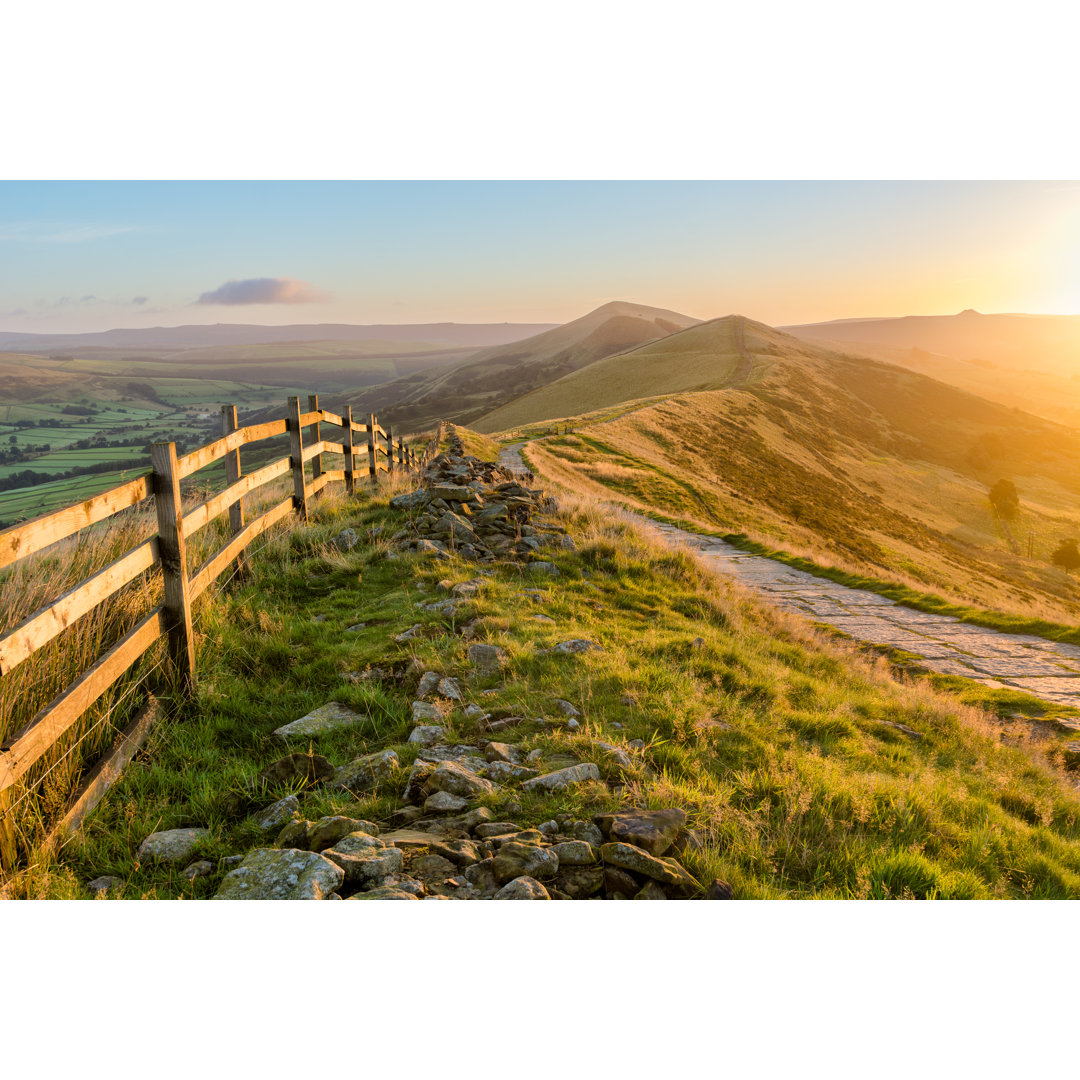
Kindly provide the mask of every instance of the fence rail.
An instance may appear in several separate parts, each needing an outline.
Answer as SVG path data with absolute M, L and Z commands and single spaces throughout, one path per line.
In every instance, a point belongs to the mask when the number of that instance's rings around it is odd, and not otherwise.
M 418 471 L 436 454 L 445 429 L 441 423 L 421 457 L 370 413 L 365 424 L 354 422 L 350 406 L 342 416 L 320 408 L 315 394 L 301 413 L 299 398 L 289 398 L 286 418 L 238 428 L 235 405 L 222 407 L 222 437 L 179 457 L 174 442 L 153 444 L 151 472 L 73 506 L 0 531 L 0 570 L 152 498 L 158 533 L 84 580 L 0 636 L 0 677 L 8 676 L 36 652 L 143 574 L 161 574 L 163 602 L 152 609 L 32 719 L 0 744 L 0 871 L 12 869 L 15 859 L 12 825 L 8 819 L 13 785 L 162 637 L 167 638 L 171 682 L 190 691 L 196 676 L 191 604 L 232 565 L 243 572 L 245 551 L 256 537 L 293 513 L 301 524 L 308 520 L 308 503 L 332 483 L 344 483 L 347 491 L 354 491 L 357 478 L 366 474 L 373 485 L 381 472 Z M 184 543 L 227 511 L 230 517 L 229 542 L 195 571 L 189 567 Z M 228 486 L 193 507 L 181 507 L 180 481 L 223 459 Z M 294 492 L 250 522 L 245 522 L 243 499 L 258 489 L 291 472 Z M 242 447 L 289 434 L 289 454 L 244 475 L 239 452 Z M 344 468 L 324 468 L 323 456 L 330 454 L 345 456 Z M 321 437 L 323 424 L 343 431 L 339 442 Z M 309 481 L 304 464 L 313 462 Z

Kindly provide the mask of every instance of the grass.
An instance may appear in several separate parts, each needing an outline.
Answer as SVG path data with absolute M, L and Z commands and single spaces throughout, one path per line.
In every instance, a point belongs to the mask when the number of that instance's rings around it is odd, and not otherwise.
M 501 563 L 455 621 L 422 610 L 440 579 L 466 580 L 476 573 L 468 562 L 392 552 L 384 538 L 402 525 L 403 514 L 387 509 L 387 487 L 373 495 L 317 500 L 312 526 L 276 534 L 253 561 L 251 576 L 207 604 L 198 624 L 200 679 L 196 700 L 176 708 L 80 834 L 57 855 L 40 854 L 11 887 L 16 896 L 85 897 L 85 881 L 106 872 L 125 879 L 125 897 L 209 897 L 220 884 L 221 872 L 189 883 L 175 870 L 137 863 L 136 847 L 151 830 L 193 825 L 210 827 L 204 853 L 213 858 L 264 845 L 251 815 L 285 790 L 259 791 L 252 783 L 259 770 L 283 753 L 270 732 L 330 699 L 347 703 L 370 718 L 362 728 L 322 737 L 312 747 L 338 764 L 375 748 L 394 747 L 404 767 L 414 759 L 408 705 L 422 669 L 459 675 L 472 701 L 527 718 L 554 712 L 553 698 L 571 700 L 584 714 L 582 728 L 521 726 L 522 748 L 598 762 L 604 780 L 543 797 L 508 787 L 485 799 L 500 818 L 533 824 L 563 812 L 582 817 L 623 804 L 685 807 L 700 843 L 684 860 L 701 882 L 723 877 L 744 898 L 1080 897 L 1080 797 L 1063 767 L 1062 736 L 1017 742 L 1005 704 L 969 705 L 768 607 L 717 574 L 693 553 L 667 544 L 587 499 L 565 499 L 561 516 L 579 548 L 548 555 L 561 569 L 558 579 L 537 579 L 521 566 Z M 400 800 L 404 771 L 363 799 L 314 791 L 301 793 L 304 817 L 340 812 L 383 821 Z M 468 620 L 480 639 L 504 647 L 510 659 L 501 675 L 479 676 L 468 667 L 462 624 Z M 605 651 L 573 656 L 544 656 L 539 649 L 573 636 L 595 640 Z M 474 742 L 482 733 L 460 712 L 446 718 L 452 740 Z M 391 679 L 353 685 L 341 675 L 371 664 L 391 669 Z M 598 739 L 627 749 L 635 762 L 624 774 L 597 745 Z M 351 553 L 337 552 L 329 541 L 346 526 L 366 537 Z M 399 646 L 392 636 L 419 622 L 421 635 Z

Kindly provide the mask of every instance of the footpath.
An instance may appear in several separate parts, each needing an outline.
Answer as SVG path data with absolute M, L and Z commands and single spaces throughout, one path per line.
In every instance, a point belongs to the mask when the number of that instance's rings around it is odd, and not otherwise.
M 748 589 L 761 594 L 778 607 L 829 626 L 862 643 L 899 649 L 920 657 L 924 667 L 940 674 L 969 678 L 987 687 L 1019 690 L 1052 703 L 1080 707 L 1080 647 L 1050 641 L 1034 636 L 1007 633 L 966 623 L 954 617 L 921 612 L 872 592 L 848 587 L 762 556 L 749 554 L 717 538 L 702 536 L 634 514 L 630 515 L 670 538 L 700 552 L 709 563 Z M 520 443 L 502 448 L 499 463 L 518 474 L 527 471 L 520 454 Z

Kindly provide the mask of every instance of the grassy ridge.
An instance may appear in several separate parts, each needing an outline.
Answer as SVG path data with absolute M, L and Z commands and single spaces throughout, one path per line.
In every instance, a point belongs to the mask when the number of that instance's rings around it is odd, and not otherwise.
M 562 514 L 579 550 L 553 554 L 561 576 L 539 579 L 518 566 L 501 565 L 455 621 L 422 610 L 440 579 L 465 580 L 476 573 L 467 562 L 391 553 L 383 539 L 403 522 L 386 504 L 389 491 L 316 501 L 314 525 L 275 536 L 253 562 L 251 578 L 209 604 L 199 626 L 200 682 L 197 699 L 165 724 L 80 835 L 58 858 L 43 858 L 15 884 L 20 896 L 82 896 L 84 881 L 103 872 L 124 877 L 127 897 L 210 896 L 221 873 L 189 883 L 174 869 L 136 865 L 136 846 L 154 828 L 209 825 L 208 856 L 232 855 L 263 843 L 251 815 L 282 791 L 255 796 L 249 786 L 258 770 L 283 752 L 269 736 L 274 728 L 333 698 L 368 714 L 368 726 L 319 739 L 314 748 L 336 761 L 391 745 L 406 766 L 411 760 L 409 704 L 420 670 L 462 675 L 470 699 L 528 717 L 552 711 L 552 698 L 569 699 L 585 714 L 581 732 L 532 728 L 521 746 L 598 762 L 608 784 L 592 783 L 559 795 L 535 796 L 510 787 L 485 799 L 502 819 L 534 823 L 563 811 L 585 816 L 624 803 L 685 806 L 701 843 L 684 860 L 700 881 L 722 876 L 741 897 L 1080 897 L 1080 798 L 1062 770 L 1060 740 L 1019 741 L 1017 722 L 960 703 L 924 683 L 895 678 L 890 669 L 757 602 L 685 550 L 673 549 L 616 515 L 584 500 L 567 500 Z M 402 775 L 364 800 L 314 792 L 303 796 L 305 817 L 340 812 L 379 820 L 398 803 Z M 502 646 L 510 656 L 502 677 L 470 675 L 461 625 L 469 620 L 480 639 Z M 594 639 L 605 651 L 567 657 L 541 655 L 539 649 L 571 637 Z M 397 678 L 352 685 L 341 674 L 370 665 L 393 669 Z M 448 718 L 451 741 L 480 739 L 476 724 L 457 712 Z M 330 539 L 348 525 L 369 539 L 347 554 L 333 550 Z M 635 761 L 624 775 L 598 746 L 597 739 L 625 748 Z M 419 638 L 398 646 L 391 637 L 418 622 Z

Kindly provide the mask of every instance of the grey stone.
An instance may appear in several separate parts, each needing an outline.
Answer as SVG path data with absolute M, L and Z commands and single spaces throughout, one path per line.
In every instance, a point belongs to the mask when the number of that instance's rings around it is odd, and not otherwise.
M 558 654 L 576 654 L 588 651 L 604 651 L 601 645 L 586 639 L 572 639 L 557 644 L 549 651 Z
M 555 577 L 559 576 L 560 572 L 557 566 L 553 563 L 549 561 L 544 561 L 535 561 L 529 564 L 529 568 L 532 572 L 551 577 Z
M 551 896 L 543 884 L 529 876 L 521 876 L 507 883 L 494 896 L 494 900 L 550 900 Z
M 436 705 L 421 701 L 413 701 L 411 705 L 412 718 L 413 724 L 423 724 L 432 721 L 439 721 L 442 717 L 442 713 Z
M 201 843 L 210 837 L 210 831 L 205 828 L 181 828 L 152 833 L 145 838 L 138 849 L 137 858 L 140 862 L 178 863 L 186 861 Z
M 399 644 L 403 644 L 417 637 L 422 628 L 420 624 L 416 624 L 405 631 L 393 636 L 393 641 Z
M 563 699 L 554 699 L 554 706 L 564 715 L 571 718 L 580 718 L 582 714 L 572 703 Z
M 496 761 L 488 764 L 486 771 L 488 777 L 497 783 L 503 784 L 512 781 L 525 780 L 537 776 L 537 770 L 525 766 L 502 761 Z
M 328 858 L 312 852 L 296 850 L 256 849 L 248 854 L 240 866 L 228 873 L 214 899 L 219 900 L 243 899 L 268 900 L 317 900 L 327 898 L 339 888 L 345 879 L 344 871 Z
M 720 879 L 715 879 L 709 888 L 704 899 L 711 900 L 729 900 L 734 899 L 734 892 L 730 884 Z
M 288 822 L 299 815 L 299 801 L 296 796 L 290 795 L 261 810 L 256 818 L 256 824 L 259 829 L 266 831 L 274 830 L 279 831 Z
M 663 884 L 691 891 L 697 888 L 697 883 L 682 866 L 672 859 L 662 859 L 653 856 L 641 848 L 629 844 L 612 842 L 601 846 L 601 857 L 606 864 L 646 876 Z
M 670 848 L 687 821 L 685 812 L 677 807 L 659 810 L 634 810 L 596 815 L 594 822 L 611 841 L 620 841 L 640 848 L 654 856 L 661 856 Z
M 469 646 L 468 654 L 470 663 L 480 671 L 488 673 L 496 672 L 508 659 L 507 653 L 501 647 L 483 643 L 477 643 Z
M 413 729 L 408 739 L 408 743 L 418 744 L 422 746 L 429 746 L 437 744 L 444 737 L 444 731 L 443 727 L 436 725 L 419 725 Z
M 498 881 L 505 882 L 520 876 L 528 876 L 540 879 L 553 877 L 559 869 L 559 859 L 552 849 L 515 841 L 510 841 L 500 846 L 494 859 L 493 870 Z
M 455 873 L 454 863 L 440 855 L 428 854 L 413 858 L 409 867 L 411 873 L 416 877 L 427 883 L 437 880 L 441 881 Z
M 500 761 L 515 764 L 520 764 L 523 758 L 522 752 L 517 747 L 510 744 L 493 741 L 485 745 L 484 756 L 488 762 Z
M 368 891 L 355 893 L 348 899 L 355 900 L 416 900 L 420 898 L 409 892 L 393 887 L 377 887 Z
M 633 760 L 629 754 L 621 748 L 603 741 L 597 740 L 593 745 L 605 753 L 611 758 L 622 768 L 630 768 L 633 764 Z
M 598 780 L 600 776 L 598 767 L 593 763 L 582 763 L 576 765 L 560 769 L 554 772 L 527 780 L 521 785 L 524 790 L 533 790 L 554 791 L 591 780 Z
M 258 775 L 258 783 L 271 786 L 298 783 L 314 784 L 330 777 L 336 772 L 327 758 L 317 754 L 293 753 L 274 762 L 262 770 Z
M 352 833 L 363 833 L 370 836 L 377 836 L 380 827 L 371 822 L 342 815 L 330 815 L 320 819 L 309 827 L 305 846 L 310 850 L 317 852 L 334 845 L 342 838 Z
M 351 528 L 346 528 L 333 539 L 332 543 L 341 552 L 349 551 L 356 546 L 359 541 L 359 537 L 356 531 Z
M 553 882 L 558 889 L 573 899 L 586 899 L 600 892 L 604 885 L 604 870 L 600 865 L 564 867 L 560 865 L 560 869 Z
M 287 848 L 308 849 L 308 838 L 310 831 L 314 826 L 313 822 L 306 820 L 294 820 L 287 823 L 277 837 L 275 843 L 280 848 Z
M 456 679 L 449 677 L 445 677 L 439 681 L 437 688 L 438 693 L 445 698 L 461 702 L 465 701 L 460 686 Z
M 361 622 L 348 626 L 345 632 L 350 633 L 356 633 L 366 628 L 366 623 Z
M 427 491 L 421 488 L 410 492 L 398 495 L 389 500 L 389 505 L 392 509 L 399 510 L 412 509 L 425 505 L 431 497 Z
M 587 866 L 596 862 L 596 855 L 591 845 L 585 841 L 573 840 L 552 845 L 551 851 L 557 856 L 560 867 L 565 866 Z
M 493 793 L 497 787 L 489 781 L 481 778 L 472 771 L 453 761 L 442 761 L 428 779 L 428 787 L 436 791 L 444 791 L 467 798 L 472 798 Z
M 520 832 L 520 826 L 511 822 L 488 822 L 475 827 L 474 831 L 474 835 L 481 839 L 485 839 L 496 836 L 503 836 L 508 834 Z
M 186 867 L 182 872 L 182 876 L 193 882 L 198 877 L 208 876 L 214 872 L 214 863 L 208 860 L 199 860 Z
M 117 877 L 104 875 L 87 882 L 87 889 L 95 899 L 103 898 L 109 893 L 119 893 L 124 885 L 124 881 Z
M 373 790 L 381 782 L 391 777 L 399 765 L 399 760 L 394 750 L 385 750 L 363 756 L 335 771 L 333 778 L 333 785 L 355 792 Z
M 421 676 L 417 690 L 417 695 L 421 698 L 425 697 L 433 691 L 438 685 L 442 677 L 439 673 L 428 671 Z
M 446 791 L 439 790 L 425 800 L 424 811 L 428 813 L 455 813 L 465 809 L 468 805 L 467 800 Z
M 403 867 L 403 852 L 395 847 L 378 847 L 347 844 L 344 840 L 336 846 L 325 851 L 325 857 L 341 868 L 344 873 L 344 882 L 351 885 L 371 883 L 378 884 L 389 875 L 396 873 Z

